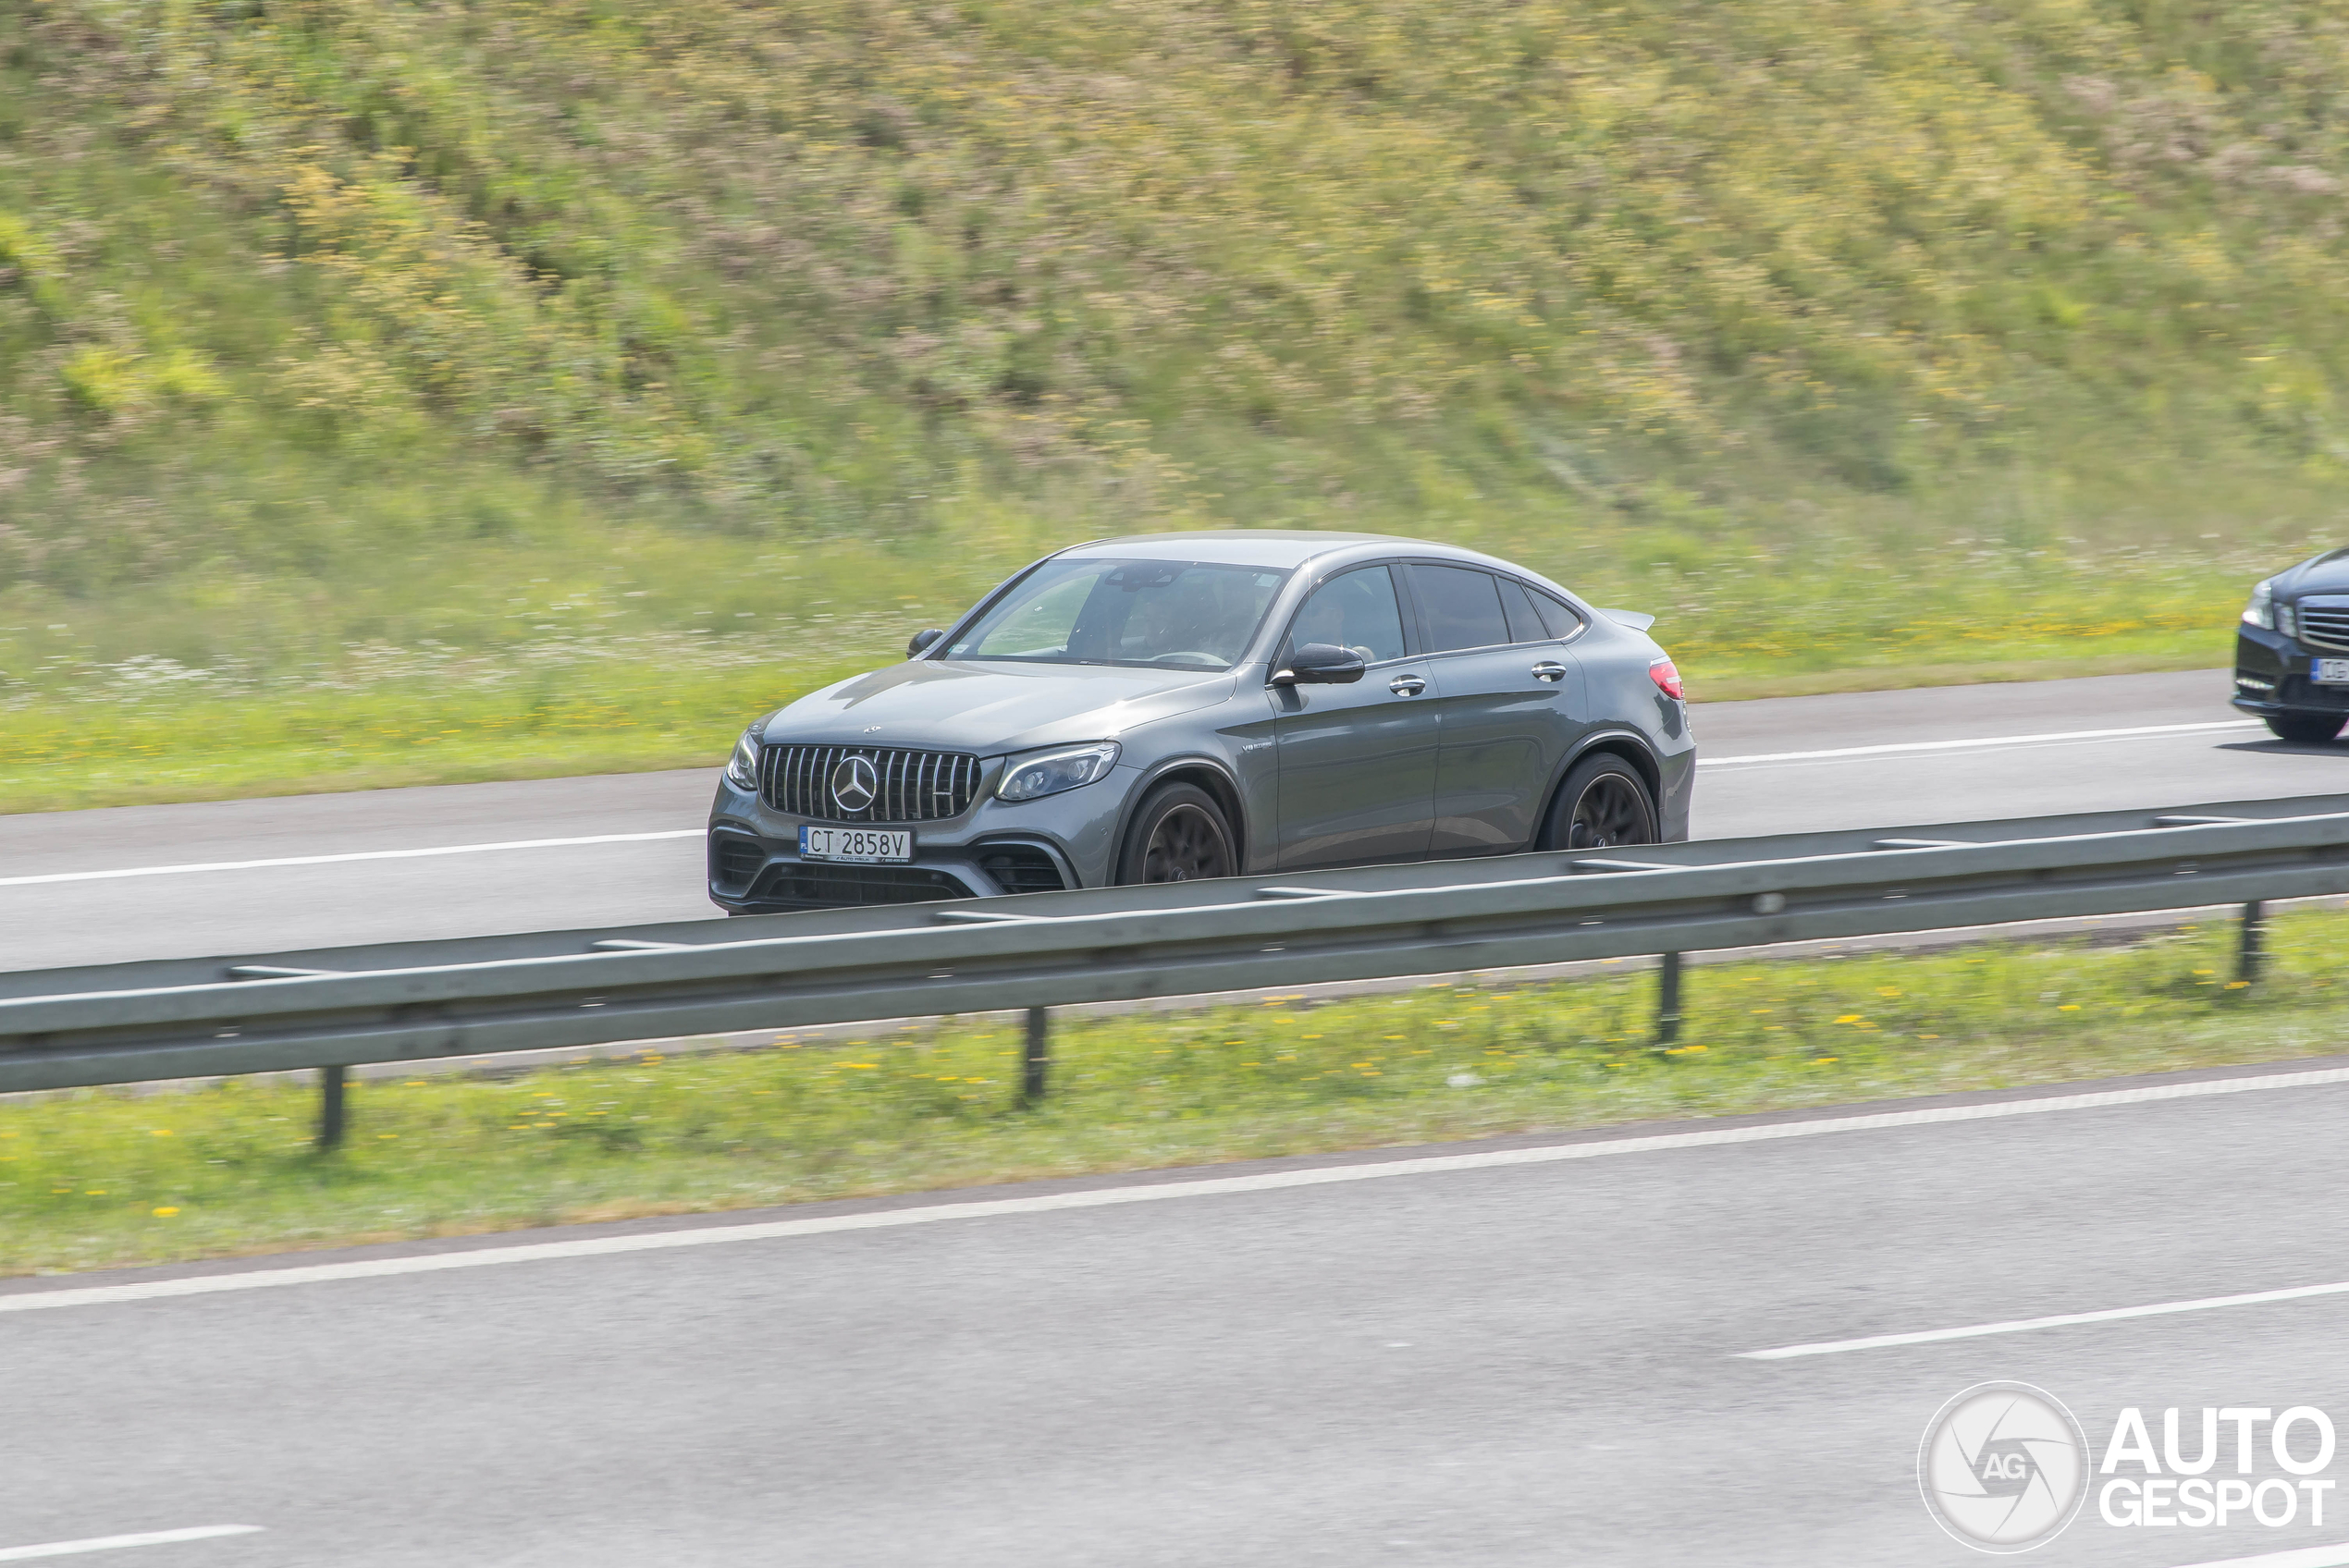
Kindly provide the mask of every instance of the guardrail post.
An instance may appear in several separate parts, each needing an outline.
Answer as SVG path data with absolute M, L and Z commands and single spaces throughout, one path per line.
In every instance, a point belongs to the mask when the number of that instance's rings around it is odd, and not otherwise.
M 321 1103 L 316 1140 L 317 1148 L 324 1150 L 335 1148 L 343 1142 L 346 1126 L 346 1090 L 348 1069 L 344 1066 L 335 1065 L 320 1069 Z
M 2255 900 L 2244 903 L 2242 911 L 2236 979 L 2247 984 L 2258 980 L 2265 957 L 2265 918 L 2263 902 Z
M 1658 973 L 1656 1041 L 1659 1046 L 1671 1046 L 1679 1040 L 1681 1022 L 1681 996 L 1682 955 L 1677 951 L 1662 954 Z
M 1023 1059 L 1020 1102 L 1023 1107 L 1032 1107 L 1040 1103 L 1046 1096 L 1049 1055 L 1048 1010 L 1039 1006 L 1027 1009 L 1025 1047 Z

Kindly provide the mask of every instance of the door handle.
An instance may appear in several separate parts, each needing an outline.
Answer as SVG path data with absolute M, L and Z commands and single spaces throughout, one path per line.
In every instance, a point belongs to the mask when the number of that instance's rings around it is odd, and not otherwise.
M 1538 680 L 1548 682 L 1560 681 L 1566 673 L 1566 668 L 1562 664 L 1553 661 L 1543 661 L 1531 667 L 1531 674 Z
M 1390 683 L 1388 690 L 1396 695 L 1414 696 L 1421 692 L 1427 686 L 1424 679 L 1414 675 L 1405 674 L 1396 677 Z

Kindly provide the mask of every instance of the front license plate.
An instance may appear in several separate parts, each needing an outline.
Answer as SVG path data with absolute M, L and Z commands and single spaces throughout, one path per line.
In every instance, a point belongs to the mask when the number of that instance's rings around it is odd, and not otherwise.
M 2319 657 L 2313 660 L 2312 678 L 2316 683 L 2322 685 L 2349 685 L 2349 658 L 2332 658 Z
M 913 837 L 910 831 L 822 827 L 803 826 L 799 829 L 799 847 L 802 859 L 857 863 L 907 863 L 913 859 Z

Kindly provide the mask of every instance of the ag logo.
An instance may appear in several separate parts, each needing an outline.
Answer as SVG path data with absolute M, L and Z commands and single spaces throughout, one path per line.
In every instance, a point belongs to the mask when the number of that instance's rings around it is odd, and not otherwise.
M 2071 1523 L 2085 1501 L 2089 1480 L 2085 1435 L 2070 1411 L 2052 1396 L 2028 1384 L 1992 1381 L 1965 1390 L 1942 1406 L 1926 1428 L 1918 1457 L 1918 1480 L 1926 1506 L 1946 1531 L 1967 1545 L 1994 1553 L 2023 1552 L 2050 1541 Z
M 835 765 L 830 778 L 830 787 L 834 803 L 842 812 L 852 814 L 861 812 L 871 806 L 877 797 L 879 785 L 877 771 L 870 758 L 853 754 Z

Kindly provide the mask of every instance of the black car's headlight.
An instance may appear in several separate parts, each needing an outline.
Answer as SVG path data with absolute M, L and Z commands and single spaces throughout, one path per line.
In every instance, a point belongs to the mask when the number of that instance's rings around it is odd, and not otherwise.
M 1108 775 L 1120 754 L 1120 745 L 1111 741 L 1011 760 L 995 792 L 1009 802 L 1028 801 L 1091 783 Z
M 753 725 L 739 738 L 725 770 L 727 782 L 744 791 L 754 791 L 757 789 L 760 751 L 760 725 Z
M 2260 582 L 2255 585 L 2248 603 L 2240 619 L 2245 623 L 2271 630 L 2276 629 L 2276 610 L 2272 600 L 2272 579 Z

